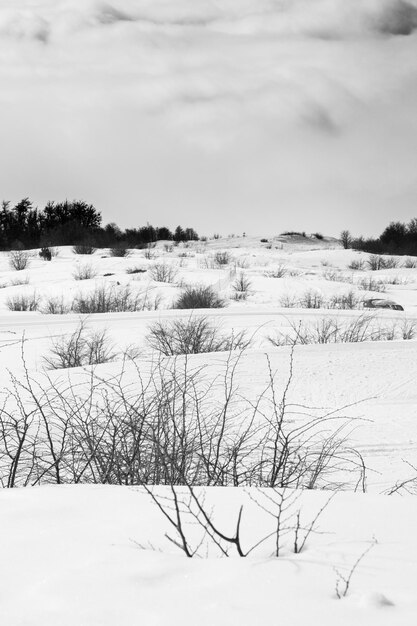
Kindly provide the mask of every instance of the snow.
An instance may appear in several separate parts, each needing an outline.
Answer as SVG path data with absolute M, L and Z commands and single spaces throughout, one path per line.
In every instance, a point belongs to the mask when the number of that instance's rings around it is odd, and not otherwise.
M 136 489 L 104 486 L 53 486 L 0 492 L 2 570 L 0 603 L 2 622 L 15 625 L 51 624 L 101 626 L 119 623 L 205 625 L 290 623 L 299 626 L 306 623 L 330 625 L 414 624 L 417 605 L 415 582 L 417 571 L 417 544 L 414 530 L 417 519 L 417 501 L 411 497 L 400 498 L 357 494 L 337 494 L 319 520 L 319 533 L 311 536 L 304 551 L 297 555 L 292 554 L 289 538 L 280 558 L 270 557 L 271 546 L 264 547 L 246 559 L 213 557 L 188 559 L 164 538 L 165 523 L 147 495 Z M 243 534 L 245 544 L 260 535 L 266 526 L 265 515 L 252 504 L 242 489 L 213 489 L 208 494 L 227 527 L 227 515 L 233 520 L 241 502 L 245 504 Z M 372 541 L 374 536 L 378 542 L 364 558 L 352 577 L 350 594 L 340 600 L 335 597 L 336 569 L 345 574 Z M 318 509 L 329 496 L 322 492 L 304 492 L 301 504 L 306 515 Z
M 404 340 L 338 344 L 296 345 L 294 353 L 294 373 L 287 402 L 322 411 L 337 410 L 352 420 L 348 441 L 362 456 L 368 469 L 366 492 L 339 491 L 321 515 L 301 554 L 292 553 L 295 508 L 291 512 L 291 530 L 283 538 L 281 557 L 275 558 L 273 540 L 266 542 L 246 558 L 222 558 L 205 542 L 200 549 L 200 558 L 189 559 L 164 536 L 173 531 L 143 488 L 101 485 L 48 485 L 0 491 L 0 619 L 9 626 L 139 624 L 291 624 L 352 625 L 414 624 L 417 607 L 415 584 L 417 573 L 417 501 L 414 495 L 387 494 L 398 482 L 412 477 L 417 449 L 417 340 Z M 249 400 L 262 393 L 268 380 L 267 355 L 276 374 L 276 388 L 282 391 L 288 379 L 290 347 L 272 347 L 267 337 L 277 329 L 288 330 L 292 322 L 314 323 L 327 316 L 335 316 L 343 322 L 357 319 L 364 310 L 282 308 L 282 296 L 317 289 L 327 301 L 333 294 L 355 289 L 361 277 L 396 279 L 381 296 L 403 304 L 405 311 L 375 311 L 377 323 L 382 326 L 417 321 L 417 269 L 399 267 L 375 272 L 349 270 L 350 261 L 368 257 L 362 253 L 342 249 L 335 240 L 269 236 L 266 244 L 254 237 L 218 239 L 178 247 L 167 253 L 162 243 L 155 248 L 153 260 L 144 259 L 144 251 L 134 250 L 128 258 L 112 258 L 106 250 L 96 251 L 92 257 L 75 255 L 70 248 L 61 248 L 51 262 L 41 261 L 34 250 L 28 268 L 20 272 L 9 269 L 7 253 L 0 253 L 0 368 L 3 395 L 10 389 L 10 373 L 23 377 L 22 346 L 28 374 L 35 380 L 70 381 L 78 383 L 87 379 L 91 368 L 45 371 L 44 357 L 50 348 L 52 339 L 73 332 L 81 320 L 77 314 L 47 315 L 40 312 L 13 312 L 7 308 L 7 299 L 14 294 L 35 291 L 43 300 L 54 295 L 68 301 L 81 290 L 87 291 L 100 284 L 124 284 L 162 296 L 160 310 L 89 315 L 85 320 L 90 329 L 106 329 L 118 350 L 135 343 L 140 353 L 135 362 L 144 378 L 153 355 L 145 340 L 150 324 L 191 314 L 169 308 L 180 290 L 179 282 L 212 284 L 229 303 L 224 309 L 197 311 L 193 315 L 206 315 L 225 332 L 245 330 L 254 337 L 252 344 L 241 356 L 236 373 L 236 386 Z M 243 503 L 242 540 L 247 547 L 271 531 L 271 518 L 252 501 L 260 497 L 258 489 L 206 488 L 205 501 L 223 528 L 232 529 L 239 508 Z M 227 251 L 236 259 L 245 259 L 243 271 L 252 282 L 248 300 L 233 301 L 234 262 L 224 269 L 205 267 L 217 250 Z M 126 270 L 136 265 L 144 268 L 161 259 L 179 268 L 175 284 L 155 283 L 147 274 L 126 274 Z M 329 491 L 299 491 L 297 503 L 305 520 L 312 520 L 329 497 Z M 218 353 L 189 356 L 190 367 L 204 367 L 206 376 L 215 378 L 223 371 L 228 354 Z M 104 380 L 117 376 L 123 367 L 126 384 L 135 382 L 135 365 L 118 360 L 94 367 L 94 372 Z M 359 557 L 370 548 L 354 571 L 347 597 L 336 598 L 337 571 L 346 576 Z M 98 271 L 94 279 L 77 282 L 72 275 L 77 265 L 89 263 Z M 271 278 L 264 274 L 283 263 L 289 271 L 283 278 Z M 325 276 L 332 271 L 352 282 L 339 282 Z M 194 541 L 200 530 L 187 523 L 187 532 Z M 20 274 L 29 279 L 29 284 L 10 285 Z M 168 487 L 158 487 L 154 493 L 169 497 Z

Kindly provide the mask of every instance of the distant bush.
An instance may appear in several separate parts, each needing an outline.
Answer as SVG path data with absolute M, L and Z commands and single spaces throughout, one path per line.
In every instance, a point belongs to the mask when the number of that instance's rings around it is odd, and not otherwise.
M 147 268 L 139 267 L 130 267 L 132 268 L 127 268 L 126 271 L 127 274 L 132 274 L 145 273 L 147 272 Z
M 345 293 L 333 295 L 330 300 L 326 300 L 321 294 L 312 290 L 309 290 L 297 297 L 285 293 L 280 299 L 280 305 L 284 308 L 296 308 L 319 309 L 361 309 L 363 306 L 363 298 L 358 295 L 353 289 Z
M 367 260 L 368 268 L 373 271 L 377 271 L 383 269 L 391 269 L 399 267 L 399 261 L 393 257 L 386 257 L 379 255 L 370 255 Z
M 178 269 L 173 265 L 169 263 L 162 262 L 152 264 L 149 269 L 149 274 L 152 279 L 157 282 L 168 283 L 173 283 L 178 273 Z
M 172 321 L 158 322 L 151 325 L 148 330 L 147 341 L 149 346 L 167 356 L 173 356 L 183 354 L 194 354 L 245 349 L 249 344 L 243 331 L 237 334 L 223 335 L 205 316 L 190 316 L 187 320 L 177 319 Z
M 386 292 L 386 286 L 384 282 L 380 280 L 374 280 L 372 277 L 362 279 L 358 283 L 359 288 L 367 291 L 382 292 Z
M 155 257 L 155 253 L 154 249 L 156 244 L 147 244 L 146 249 L 145 247 L 144 255 L 145 259 L 150 260 L 151 260 Z
M 81 293 L 76 296 L 71 305 L 71 310 L 77 313 L 84 314 L 119 312 L 130 312 L 155 309 L 159 307 L 159 301 L 157 298 L 151 299 L 147 293 L 133 293 L 129 285 L 121 286 L 114 286 L 102 285 L 97 287 L 89 293 Z
M 268 239 L 263 238 L 259 240 L 261 241 L 259 242 L 264 243 L 268 243 Z
M 364 260 L 360 259 L 361 260 L 352 260 L 348 266 L 348 270 L 349 269 L 356 271 L 363 271 L 365 267 L 365 263 Z
M 345 343 L 358 343 L 366 341 L 390 341 L 398 339 L 407 340 L 413 339 L 416 334 L 416 323 L 405 321 L 399 324 L 395 322 L 389 326 L 381 326 L 376 323 L 375 315 L 363 314 L 353 320 L 345 321 L 335 317 L 324 317 L 316 322 L 308 323 L 302 323 L 290 322 L 290 334 L 280 331 L 269 337 L 269 341 L 275 346 L 292 345 L 299 344 L 303 345 L 314 344 Z
M 40 251 L 39 252 L 39 257 L 46 261 L 51 261 L 52 259 L 52 252 L 50 248 L 48 247 L 42 247 Z
M 10 286 L 17 286 L 26 285 L 30 283 L 30 279 L 28 275 L 24 275 L 26 276 L 20 276 L 15 278 L 11 278 L 10 282 Z
M 300 305 L 302 308 L 315 309 L 319 309 L 325 307 L 325 302 L 323 296 L 319 293 L 312 290 L 307 290 L 300 299 Z
M 44 299 L 41 311 L 42 314 L 46 314 L 61 315 L 69 313 L 71 309 L 70 305 L 69 305 L 64 301 L 63 297 L 59 298 L 60 297 L 51 297 Z
M 211 286 L 196 285 L 198 286 L 187 286 L 175 302 L 173 306 L 177 309 L 189 309 L 212 308 L 221 308 L 225 306 L 225 301 L 221 298 L 218 295 Z
M 383 268 L 384 267 L 383 262 L 383 257 L 379 255 L 370 255 L 366 261 L 368 266 L 371 271 L 377 271 Z
M 214 254 L 214 260 L 216 265 L 219 266 L 224 266 L 230 264 L 231 260 L 231 254 L 226 251 L 219 251 Z
M 346 277 L 340 272 L 335 270 L 329 269 L 330 270 L 325 270 L 323 273 L 323 278 L 326 280 L 334 282 L 351 282 L 351 278 L 350 277 Z
M 232 283 L 232 288 L 234 292 L 233 296 L 235 300 L 246 300 L 250 292 L 252 285 L 251 281 L 250 281 L 243 271 L 236 278 L 233 284 Z
M 86 264 L 82 265 L 80 264 L 75 267 L 73 274 L 73 278 L 78 281 L 91 279 L 97 276 L 97 270 L 90 264 Z
M 403 267 L 406 268 L 412 269 L 413 268 L 417 268 L 417 259 L 413 258 L 409 258 L 405 260 Z
M 23 270 L 27 268 L 30 262 L 30 257 L 29 253 L 23 250 L 14 250 L 9 253 L 9 264 L 11 268 L 17 271 Z
M 350 232 L 347 230 L 343 230 L 340 235 L 341 242 L 343 246 L 344 249 L 348 249 L 351 248 L 352 244 L 352 238 Z
M 313 233 L 312 236 L 319 240 L 323 240 L 324 238 L 324 237 L 321 233 L 317 232 L 315 233 Z
M 286 265 L 282 263 L 275 267 L 266 271 L 265 274 L 266 277 L 275 278 L 282 278 L 287 275 L 288 271 L 288 269 Z
M 243 256 L 242 257 L 238 257 L 235 261 L 235 267 L 238 268 L 243 269 L 247 269 L 250 265 L 249 259 L 247 257 Z
M 35 292 L 31 294 L 23 294 L 12 296 L 7 299 L 6 304 L 9 310 L 14 311 L 37 311 L 40 303 L 40 298 Z
M 358 295 L 352 289 L 346 293 L 342 294 L 337 294 L 331 297 L 328 307 L 329 308 L 348 310 L 361 308 L 363 304 L 363 298 Z
M 111 256 L 114 257 L 125 257 L 129 256 L 130 252 L 129 248 L 122 244 L 110 248 L 109 251 Z
M 384 269 L 394 269 L 398 267 L 399 265 L 399 260 L 393 257 L 385 257 L 383 260 L 383 265 Z
M 114 360 L 115 355 L 106 330 L 96 331 L 87 330 L 84 320 L 79 325 L 73 333 L 68 336 L 60 337 L 53 341 L 52 347 L 48 356 L 44 357 L 44 363 L 51 369 L 80 367 L 82 366 L 102 364 Z
M 304 231 L 301 232 L 297 231 L 285 231 L 281 233 L 281 236 L 300 236 L 305 238 L 306 236 L 306 232 Z
M 93 255 L 96 249 L 93 245 L 85 243 L 83 244 L 77 244 L 73 246 L 73 252 L 78 255 Z

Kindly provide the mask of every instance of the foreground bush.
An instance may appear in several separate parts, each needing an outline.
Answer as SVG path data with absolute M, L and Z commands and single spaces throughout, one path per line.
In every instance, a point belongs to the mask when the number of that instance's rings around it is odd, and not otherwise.
M 333 485 L 364 484 L 364 466 L 359 454 L 347 446 L 346 435 L 353 422 L 337 411 L 295 405 L 286 398 L 295 371 L 292 356 L 289 376 L 281 391 L 276 385 L 274 372 L 267 360 L 264 373 L 266 385 L 259 395 L 238 388 L 236 377 L 242 353 L 226 357 L 223 367 L 191 366 L 187 358 L 163 359 L 139 366 L 132 362 L 126 370 L 122 366 L 116 376 L 97 376 L 93 370 L 77 377 L 77 384 L 72 384 L 69 377 L 31 377 L 27 370 L 22 381 L 11 374 L 8 394 L 3 397 L 0 413 L 0 484 L 5 487 L 59 483 L 94 483 L 128 485 L 183 485 L 329 488 Z

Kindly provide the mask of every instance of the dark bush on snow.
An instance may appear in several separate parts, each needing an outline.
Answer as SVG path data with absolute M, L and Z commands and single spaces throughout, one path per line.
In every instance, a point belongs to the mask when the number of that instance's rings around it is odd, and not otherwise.
M 225 301 L 221 299 L 211 286 L 190 286 L 186 287 L 175 302 L 173 308 L 180 309 L 189 309 L 212 308 L 221 308 L 225 306 Z

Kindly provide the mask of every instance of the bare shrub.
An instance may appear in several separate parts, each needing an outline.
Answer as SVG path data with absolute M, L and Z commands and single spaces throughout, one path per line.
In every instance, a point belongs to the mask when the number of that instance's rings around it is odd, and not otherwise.
M 245 272 L 241 272 L 236 278 L 233 284 L 232 283 L 232 288 L 234 292 L 233 296 L 235 300 L 246 300 L 251 291 L 252 283 L 244 273 Z
M 370 315 L 362 315 L 351 322 L 345 323 L 334 317 L 329 317 L 323 318 L 314 323 L 300 323 L 290 322 L 290 326 L 291 330 L 290 334 L 281 332 L 269 337 L 269 341 L 275 346 L 302 344 L 302 345 L 315 344 L 342 343 L 353 343 L 371 340 L 373 333 L 372 324 L 374 320 L 374 316 Z
M 36 292 L 31 293 L 33 294 L 21 294 L 14 296 L 9 297 L 6 302 L 8 309 L 12 311 L 37 311 L 40 303 L 40 299 Z
M 302 296 L 299 301 L 299 303 L 302 308 L 315 309 L 319 309 L 325 307 L 325 302 L 323 296 L 319 293 L 312 290 L 307 290 Z
M 81 293 L 76 295 L 71 305 L 71 310 L 77 313 L 84 314 L 119 312 L 131 312 L 143 310 L 150 310 L 158 308 L 160 301 L 156 298 L 151 298 L 148 292 L 133 293 L 129 285 L 121 286 L 114 286 L 100 285 L 90 292 L 85 294 Z
M 52 259 L 52 252 L 50 248 L 46 246 L 45 246 L 41 248 L 39 252 L 39 257 L 46 261 L 51 261 Z
M 342 412 L 296 405 L 287 398 L 294 370 L 292 349 L 289 378 L 280 392 L 275 380 L 276 375 L 267 359 L 268 384 L 259 395 L 244 397 L 236 379 L 242 352 L 229 353 L 220 372 L 217 366 L 214 375 L 208 365 L 191 366 L 188 358 L 153 359 L 146 369 L 133 362 L 125 375 L 124 365 L 118 375 L 102 379 L 93 370 L 85 373 L 81 384 L 68 385 L 68 378 L 32 378 L 27 368 L 22 381 L 12 375 L 9 397 L 4 398 L 0 415 L 0 484 L 10 487 L 67 482 L 131 485 L 146 484 L 232 486 L 254 486 L 278 488 L 341 488 L 346 484 L 365 485 L 364 465 L 360 455 L 349 447 L 346 430 L 353 424 Z
M 363 298 L 357 295 L 354 290 L 351 290 L 346 293 L 333 295 L 330 300 L 329 308 L 342 309 L 357 309 L 362 307 L 363 303 Z
M 74 245 L 72 251 L 73 249 L 74 254 L 81 255 L 91 255 L 95 253 L 96 248 L 90 244 L 86 243 L 81 243 L 83 244 L 78 244 Z
M 381 292 L 381 293 L 386 291 L 386 283 L 381 280 L 375 280 L 370 277 L 361 279 L 357 284 L 359 288 L 366 291 Z
M 115 257 L 119 257 L 121 258 L 126 257 L 130 255 L 130 251 L 127 247 L 127 246 L 123 244 L 119 244 L 119 245 L 109 248 L 109 250 L 110 256 Z
M 167 519 L 175 533 L 174 538 L 166 532 L 165 537 L 189 558 L 209 556 L 216 554 L 222 557 L 228 557 L 232 554 L 244 558 L 260 549 L 268 550 L 268 557 L 273 547 L 272 555 L 276 558 L 280 557 L 285 543 L 295 554 L 304 551 L 308 539 L 313 533 L 320 517 L 331 501 L 334 494 L 328 498 L 311 520 L 301 522 L 302 510 L 299 504 L 300 494 L 286 489 L 257 490 L 253 496 L 250 491 L 246 496 L 257 506 L 257 510 L 273 519 L 273 531 L 255 537 L 251 545 L 245 542 L 241 532 L 244 504 L 240 504 L 233 520 L 228 519 L 226 524 L 218 519 L 214 508 L 206 503 L 206 490 L 187 484 L 185 489 L 171 485 L 168 494 L 164 490 L 163 495 L 158 491 L 145 485 L 143 487 L 163 516 Z M 194 532 L 190 532 L 191 527 Z
M 349 263 L 347 267 L 352 270 L 357 271 L 363 271 L 365 268 L 365 261 L 362 259 L 358 260 L 353 260 Z
M 25 276 L 13 278 L 10 281 L 10 286 L 17 286 L 26 285 L 30 283 L 30 280 L 29 275 L 27 275 Z
M 250 342 L 246 337 L 244 331 L 236 334 L 225 335 L 204 316 L 191 316 L 186 319 L 177 319 L 170 321 L 153 323 L 148 329 L 147 342 L 149 346 L 167 356 L 237 350 L 242 350 L 248 347 Z
M 352 238 L 350 232 L 347 230 L 343 230 L 340 235 L 340 239 L 344 249 L 347 249 L 351 247 L 352 242 Z
M 398 267 L 399 265 L 399 260 L 394 257 L 383 257 L 383 268 L 386 269 L 394 269 Z
M 250 265 L 249 259 L 246 257 L 242 256 L 235 259 L 235 264 L 236 268 L 244 269 L 248 269 Z
M 353 564 L 350 569 L 347 573 L 342 573 L 336 568 L 334 568 L 337 577 L 335 587 L 336 598 L 340 599 L 346 597 L 350 588 L 352 577 L 357 569 L 361 562 L 370 551 L 374 548 L 377 543 L 376 539 L 374 537 L 372 541 L 369 545 L 362 553 Z
M 41 313 L 46 314 L 61 315 L 69 313 L 71 309 L 70 305 L 65 302 L 63 296 L 59 297 L 51 297 L 44 299 L 41 311 Z
M 333 343 L 360 343 L 366 341 L 391 341 L 396 339 L 411 340 L 417 334 L 416 322 L 411 322 L 399 324 L 394 323 L 390 326 L 377 326 L 375 315 L 363 314 L 350 321 L 345 321 L 335 317 L 325 317 L 313 323 L 298 323 L 290 321 L 290 333 L 280 331 L 269 337 L 269 341 L 275 346 L 292 345 L 324 344 Z
M 73 272 L 73 278 L 78 281 L 85 280 L 94 279 L 97 275 L 97 270 L 90 264 L 77 264 Z
M 132 274 L 145 273 L 147 272 L 147 268 L 146 268 L 135 266 L 136 267 L 131 267 L 126 269 L 126 273 L 128 274 Z
M 265 276 L 267 277 L 274 278 L 282 278 L 286 276 L 288 272 L 288 268 L 285 264 L 281 263 L 282 264 L 279 264 L 275 267 L 265 272 Z
M 399 260 L 393 257 L 386 257 L 379 255 L 369 255 L 367 262 L 369 269 L 373 271 L 377 271 L 383 269 L 391 269 L 399 267 Z
M 403 285 L 408 283 L 409 282 L 407 278 L 396 275 L 397 276 L 389 276 L 385 277 L 383 282 L 386 284 L 395 285 Z
M 401 338 L 404 340 L 411 340 L 415 338 L 417 334 L 417 322 L 413 320 L 409 320 L 405 319 L 402 323 L 401 328 Z
M 189 309 L 212 308 L 221 308 L 225 306 L 225 302 L 216 292 L 211 286 L 197 285 L 192 286 L 187 286 L 174 303 L 173 308 L 178 309 Z
M 407 258 L 404 263 L 402 267 L 410 269 L 417 268 L 417 259 L 415 258 Z
M 148 243 L 146 247 L 144 253 L 144 258 L 148 260 L 152 260 L 155 256 L 155 250 L 156 244 L 154 243 Z
M 214 258 L 214 264 L 217 266 L 221 266 L 219 267 L 225 266 L 230 264 L 232 259 L 230 253 L 226 251 L 219 251 L 214 254 L 213 260 Z
M 329 269 L 330 270 L 325 270 L 322 275 L 325 280 L 328 280 L 334 282 L 340 282 L 340 278 L 341 274 L 338 271 Z
M 279 302 L 281 307 L 286 308 L 295 308 L 298 306 L 298 302 L 296 298 L 293 296 L 289 294 L 285 294 L 280 297 L 280 298 Z
M 157 282 L 168 283 L 173 283 L 177 277 L 178 271 L 177 267 L 171 264 L 164 262 L 155 263 L 149 267 L 149 274 L 152 279 Z
M 383 259 L 383 257 L 379 255 L 369 255 L 367 260 L 366 262 L 368 266 L 368 268 L 372 271 L 377 271 L 384 268 Z
M 30 256 L 28 252 L 23 250 L 16 250 L 9 253 L 9 264 L 11 268 L 17 271 L 20 271 L 25 269 L 29 266 L 30 262 Z
M 51 350 L 48 356 L 44 357 L 44 362 L 47 367 L 51 369 L 69 368 L 100 364 L 114 360 L 115 356 L 113 349 L 106 330 L 96 331 L 88 330 L 83 320 L 71 335 L 62 337 L 53 341 Z
M 164 244 L 164 249 L 166 253 L 172 253 L 174 248 L 173 244 Z

